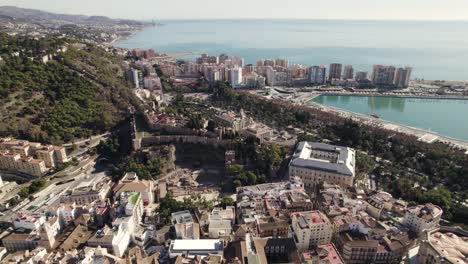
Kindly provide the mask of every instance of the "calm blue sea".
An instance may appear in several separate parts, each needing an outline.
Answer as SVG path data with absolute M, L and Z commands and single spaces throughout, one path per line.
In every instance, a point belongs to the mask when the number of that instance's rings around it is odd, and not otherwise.
M 370 71 L 373 64 L 388 64 L 414 67 L 413 77 L 428 79 L 468 80 L 468 22 L 404 21 L 356 21 L 334 20 L 180 20 L 178 21 L 161 21 L 165 26 L 148 28 L 117 44 L 119 46 L 127 48 L 152 48 L 159 51 L 169 53 L 188 52 L 237 55 L 243 56 L 247 63 L 252 63 L 261 58 L 287 58 L 292 63 L 298 63 L 306 65 L 328 64 L 335 62 L 354 65 L 356 69 Z
M 467 141 L 468 142 L 468 108 L 468 100 L 430 99 L 408 98 L 384 97 L 334 96 L 322 95 L 314 99 L 312 102 L 347 110 L 366 115 L 376 114 L 382 119 L 406 125 L 423 129 L 447 136 Z

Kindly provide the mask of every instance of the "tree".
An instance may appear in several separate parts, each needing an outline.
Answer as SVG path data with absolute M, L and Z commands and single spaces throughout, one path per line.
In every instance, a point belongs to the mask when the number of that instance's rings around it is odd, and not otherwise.
M 116 160 L 121 156 L 120 145 L 119 137 L 117 135 L 113 135 L 107 140 L 101 140 L 98 146 L 97 147 L 98 152 L 102 155 L 106 156 L 112 159 Z
M 370 156 L 360 152 L 357 152 L 356 155 L 355 160 L 356 158 L 356 169 L 357 169 L 359 173 L 363 173 L 367 174 L 371 172 L 374 168 L 376 166 L 375 162 Z
M 273 167 L 275 167 L 279 166 L 282 160 L 282 150 L 277 144 L 273 143 L 269 145 L 266 150 L 267 152 L 267 161 L 270 162 Z
M 227 196 L 222 196 L 219 201 L 219 206 L 223 207 L 224 209 L 227 206 L 232 206 L 234 205 L 234 201 L 231 197 Z
M 198 130 L 203 128 L 204 126 L 202 117 L 199 115 L 193 115 L 191 116 L 190 116 L 188 121 L 187 123 L 187 127 L 191 129 Z
M 150 172 L 154 179 L 154 176 L 159 176 L 163 170 L 164 164 L 161 158 L 159 157 L 151 159 L 148 162 L 148 166 L 147 166 Z
M 19 197 L 23 199 L 24 199 L 29 196 L 29 189 L 27 188 L 22 188 L 18 193 Z
M 237 164 L 232 164 L 234 165 L 230 165 L 228 169 L 228 173 L 232 175 L 236 175 L 243 171 L 243 167 L 241 165 Z
M 246 173 L 247 181 L 243 183 L 245 183 L 245 185 L 255 185 L 257 182 L 257 175 L 256 175 L 252 172 L 251 171 L 247 171 Z
M 443 187 L 438 187 L 440 188 L 430 190 L 424 194 L 422 198 L 424 202 L 428 202 L 436 204 L 443 208 L 446 212 L 447 211 L 451 208 L 452 204 L 452 195 L 450 191 L 447 188 Z
M 211 132 L 214 132 L 216 128 L 216 125 L 214 121 L 210 120 L 209 119 L 207 126 L 207 130 Z
M 177 92 L 177 93 L 174 99 L 174 103 L 177 105 L 179 105 L 185 102 L 185 98 L 183 94 L 181 92 Z
M 236 179 L 233 181 L 233 186 L 235 189 L 242 186 L 242 184 L 240 180 Z
M 125 168 L 125 172 L 134 172 L 142 179 L 147 179 L 147 180 L 151 179 L 151 174 L 147 167 L 136 159 L 132 159 L 127 165 Z

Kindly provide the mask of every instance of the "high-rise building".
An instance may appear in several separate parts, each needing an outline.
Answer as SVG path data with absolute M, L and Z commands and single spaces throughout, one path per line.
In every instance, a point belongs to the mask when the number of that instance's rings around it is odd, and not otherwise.
M 329 80 L 336 79 L 341 79 L 342 68 L 342 64 L 337 63 L 333 63 L 330 65 L 329 76 Z
M 412 67 L 407 67 L 409 66 L 405 67 L 406 75 L 405 83 L 405 87 L 408 87 L 409 85 L 409 84 L 411 77 L 412 71 Z
M 215 82 L 220 80 L 220 75 L 219 70 L 213 67 L 209 68 L 207 70 L 206 78 L 210 84 L 214 84 Z
M 358 82 L 366 81 L 368 78 L 368 72 L 361 71 L 357 71 L 359 72 L 356 72 L 355 76 L 355 80 Z
M 242 68 L 240 67 L 236 67 L 231 69 L 231 85 L 233 88 L 237 88 L 241 86 L 243 78 L 242 77 Z
M 230 57 L 225 54 L 220 54 L 219 57 L 219 63 L 223 63 L 224 65 L 225 61 Z
M 311 66 L 309 70 L 309 79 L 311 84 L 314 85 L 322 85 L 325 83 L 326 79 L 326 67 L 324 66 Z
M 269 60 L 264 60 L 264 66 L 269 66 L 274 67 L 275 65 L 275 61 L 273 60 L 267 59 Z
M 139 79 L 141 75 L 140 71 L 136 69 L 131 69 L 132 75 L 132 81 L 135 86 L 135 88 L 139 88 L 140 86 L 140 81 Z
M 372 82 L 376 85 L 378 85 L 389 86 L 394 84 L 394 80 L 396 68 L 393 66 L 374 65 L 373 67 Z
M 256 67 L 260 67 L 265 66 L 265 61 L 263 60 L 257 60 L 256 65 Z
M 232 56 L 234 57 L 230 57 L 230 58 L 232 62 L 233 67 L 243 67 L 244 65 L 244 58 L 237 56 Z
M 286 59 L 276 59 L 275 61 L 275 65 L 281 66 L 287 68 L 289 65 L 289 61 Z
M 205 53 L 200 55 L 202 56 L 196 59 L 197 63 L 201 64 L 204 63 L 210 63 L 219 64 L 219 57 L 217 56 L 209 56 L 209 55 Z
M 408 87 L 412 70 L 412 68 L 410 67 L 406 67 L 404 68 L 398 68 L 396 71 L 394 82 L 395 86 L 400 88 L 404 88 Z
M 254 71 L 254 66 L 252 64 L 248 64 L 244 66 L 243 68 L 243 72 L 244 76 L 246 74 L 253 73 Z
M 267 69 L 266 80 L 267 84 L 270 86 L 284 86 L 288 85 L 292 81 L 291 74 L 287 72 L 278 71 L 270 67 Z
M 346 65 L 344 68 L 343 75 L 343 79 L 345 80 L 349 80 L 354 78 L 354 69 L 352 65 Z

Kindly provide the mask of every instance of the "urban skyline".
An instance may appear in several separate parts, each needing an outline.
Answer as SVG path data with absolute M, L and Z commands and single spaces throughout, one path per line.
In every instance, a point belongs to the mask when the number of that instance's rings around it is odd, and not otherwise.
M 413 68 L 409 66 L 399 67 L 374 64 L 371 71 L 357 71 L 355 76 L 353 65 L 338 63 L 331 63 L 328 67 L 324 65 L 313 65 L 291 64 L 288 59 L 281 58 L 269 59 L 258 59 L 255 64 L 245 64 L 244 58 L 237 56 L 229 56 L 225 54 L 215 55 L 211 55 L 204 53 L 193 61 L 184 61 L 180 65 L 162 64 L 160 68 L 168 74 L 178 72 L 181 76 L 185 75 L 202 74 L 210 85 L 214 85 L 216 81 L 225 81 L 230 83 L 233 88 L 259 88 L 267 86 L 318 86 L 328 84 L 335 86 L 368 88 L 373 86 L 384 88 L 407 88 L 411 79 L 411 75 Z M 145 50 L 135 49 L 128 53 L 130 56 L 137 57 L 141 56 L 148 57 L 143 54 L 150 53 L 155 54 L 155 50 Z M 138 84 L 138 79 L 142 79 L 137 77 L 128 79 Z

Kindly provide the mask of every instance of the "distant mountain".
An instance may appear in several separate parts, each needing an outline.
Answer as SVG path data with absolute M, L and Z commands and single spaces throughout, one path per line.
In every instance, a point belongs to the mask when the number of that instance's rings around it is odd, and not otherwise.
M 29 9 L 12 6 L 0 6 L 0 17 L 8 17 L 13 19 L 26 20 L 32 23 L 48 24 L 52 23 L 61 24 L 69 24 L 96 25 L 96 24 L 103 25 L 128 24 L 129 25 L 142 25 L 146 24 L 145 22 L 133 20 L 119 19 L 113 19 L 103 16 L 93 16 L 77 15 L 59 14 L 33 9 Z

